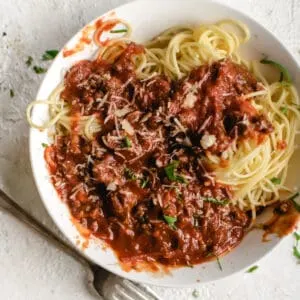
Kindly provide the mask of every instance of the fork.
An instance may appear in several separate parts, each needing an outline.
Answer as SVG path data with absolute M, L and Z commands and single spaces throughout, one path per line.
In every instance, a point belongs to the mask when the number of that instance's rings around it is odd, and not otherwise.
M 151 288 L 142 284 L 136 283 L 112 274 L 104 269 L 93 263 L 84 257 L 74 248 L 61 239 L 26 211 L 1 189 L 0 190 L 0 197 L 4 202 L 0 202 L 0 207 L 11 213 L 14 216 L 25 223 L 45 237 L 49 241 L 79 262 L 86 268 L 88 275 L 88 285 L 97 295 L 102 297 L 107 300 L 162 300 L 154 292 Z

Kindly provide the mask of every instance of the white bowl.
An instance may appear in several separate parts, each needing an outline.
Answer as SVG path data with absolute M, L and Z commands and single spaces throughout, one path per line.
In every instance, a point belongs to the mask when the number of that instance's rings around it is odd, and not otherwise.
M 193 268 L 180 268 L 171 270 L 168 274 L 163 273 L 157 274 L 153 273 L 132 271 L 126 272 L 122 269 L 112 251 L 103 247 L 103 243 L 99 240 L 92 238 L 85 250 L 78 241 L 84 242 L 71 218 L 68 208 L 59 198 L 51 182 L 44 158 L 42 143 L 49 143 L 47 132 L 41 132 L 35 129 L 30 129 L 30 149 L 31 161 L 34 177 L 41 197 L 49 213 L 56 224 L 64 234 L 84 255 L 97 264 L 114 273 L 132 280 L 161 286 L 184 287 L 219 279 L 245 269 L 253 264 L 276 246 L 280 240 L 274 237 L 267 243 L 262 243 L 262 232 L 255 230 L 249 233 L 237 248 L 221 259 L 223 271 L 220 270 L 216 262 L 209 262 L 198 265 Z M 224 5 L 205 0 L 201 1 L 197 0 L 181 1 L 174 0 L 160 1 L 145 0 L 129 3 L 114 10 L 116 16 L 130 23 L 133 29 L 132 40 L 142 42 L 149 39 L 171 26 L 188 23 L 194 24 L 217 21 L 221 19 L 230 18 L 241 20 L 248 25 L 252 33 L 252 37 L 245 50 L 246 55 L 250 58 L 261 58 L 263 53 L 286 66 L 299 86 L 300 76 L 297 64 L 290 53 L 278 39 L 254 20 L 235 10 Z M 45 78 L 38 92 L 37 99 L 45 99 L 63 78 L 66 71 L 74 62 L 82 59 L 91 58 L 95 55 L 96 46 L 92 44 L 85 47 L 85 50 L 65 59 L 61 52 L 54 61 Z M 45 120 L 48 115 L 47 106 L 36 106 L 33 111 L 33 120 L 37 122 Z M 294 162 L 289 171 L 289 185 L 297 185 L 296 167 L 300 157 L 294 157 Z M 79 31 L 66 45 L 68 49 L 82 36 Z

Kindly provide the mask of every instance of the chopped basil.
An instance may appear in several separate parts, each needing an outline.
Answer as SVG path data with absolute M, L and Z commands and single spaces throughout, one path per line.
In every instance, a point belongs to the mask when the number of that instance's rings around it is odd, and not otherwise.
M 270 180 L 273 184 L 277 185 L 281 184 L 281 179 L 276 177 L 271 178 Z
M 12 89 L 10 89 L 10 97 L 13 98 L 15 94 L 14 95 L 14 90 Z
M 298 259 L 300 259 L 300 252 L 296 246 L 294 246 L 293 249 L 293 255 Z
M 194 291 L 193 289 L 192 295 L 193 297 L 198 298 L 200 294 L 199 295 L 199 291 L 195 289 Z
M 253 272 L 259 268 L 256 264 L 255 266 L 250 267 L 246 272 L 248 273 L 252 273 Z
M 294 200 L 299 196 L 299 192 L 296 193 L 287 199 L 293 202 L 295 208 L 299 213 L 300 211 L 300 204 L 299 204 Z
M 145 188 L 147 185 L 149 181 L 149 178 L 147 177 L 143 177 L 141 180 L 140 184 L 141 188 Z
M 48 147 L 48 144 L 44 143 L 42 143 L 42 145 L 44 148 Z
M 34 66 L 33 69 L 34 70 L 36 74 L 41 74 L 46 72 L 48 70 L 39 66 Z
M 300 234 L 296 232 L 294 232 L 294 236 L 297 242 L 299 242 L 300 240 Z
M 117 29 L 115 30 L 111 30 L 110 33 L 125 33 L 129 31 L 126 29 Z
M 128 168 L 125 168 L 124 170 L 124 174 L 127 179 L 130 180 L 136 180 L 137 177 L 136 176 L 132 170 Z
M 30 56 L 28 56 L 27 60 L 25 61 L 27 62 L 25 62 L 28 67 L 31 66 L 32 62 L 33 62 L 33 58 Z
M 291 83 L 292 81 L 291 76 L 286 68 L 280 64 L 274 61 L 266 59 L 262 59 L 260 62 L 263 64 L 269 64 L 277 68 L 280 72 L 280 77 L 279 81 L 281 82 L 286 81 L 284 82 Z
M 182 183 L 187 183 L 186 179 L 183 176 L 176 174 L 176 170 L 179 165 L 179 161 L 174 161 L 167 166 L 164 169 L 167 176 L 170 181 L 176 181 Z
M 177 228 L 175 224 L 176 220 L 177 222 L 177 217 L 167 216 L 168 215 L 163 215 L 165 221 L 166 221 L 170 228 L 174 229 L 175 231 Z
M 286 115 L 288 111 L 288 109 L 285 105 L 284 107 L 281 107 L 280 110 L 282 113 Z
M 300 234 L 296 232 L 294 232 L 294 236 L 296 240 L 296 244 L 293 247 L 293 255 L 298 259 L 300 259 L 300 251 L 298 250 L 298 246 L 300 239 Z
M 131 140 L 126 136 L 123 141 L 122 146 L 124 148 L 130 148 L 132 145 Z
M 219 205 L 225 205 L 229 203 L 229 199 L 219 200 L 215 198 L 208 197 L 203 199 L 205 200 L 203 201 L 213 203 Z
M 60 52 L 57 50 L 46 50 L 42 57 L 43 62 L 44 61 L 53 60 L 57 55 Z
M 223 271 L 223 269 L 218 256 L 216 256 L 217 263 L 220 270 Z

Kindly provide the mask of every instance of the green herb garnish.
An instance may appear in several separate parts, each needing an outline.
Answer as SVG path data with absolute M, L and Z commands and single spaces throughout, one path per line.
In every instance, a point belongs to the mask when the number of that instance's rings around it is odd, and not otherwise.
M 220 270 L 223 271 L 223 269 L 218 256 L 216 256 L 217 263 Z
M 48 148 L 48 144 L 44 143 L 42 143 L 42 147 L 46 148 L 47 146 Z
M 170 181 L 176 181 L 182 183 L 187 183 L 186 179 L 183 176 L 176 174 L 176 170 L 179 165 L 179 161 L 174 161 L 167 166 L 164 169 L 167 176 Z
M 137 178 L 133 171 L 131 169 L 127 168 L 124 169 L 124 174 L 127 179 L 130 180 L 136 180 Z
M 149 181 L 149 178 L 147 177 L 143 177 L 141 180 L 140 184 L 141 188 L 145 188 L 147 185 Z
M 177 222 L 177 217 L 167 216 L 168 215 L 163 215 L 165 221 L 166 221 L 170 228 L 173 228 L 171 229 L 176 230 L 177 228 L 175 224 L 176 220 Z
M 281 82 L 286 81 L 284 82 L 291 83 L 292 81 L 291 76 L 286 68 L 280 64 L 274 61 L 266 59 L 262 59 L 260 62 L 263 64 L 269 64 L 277 68 L 280 72 L 280 77 L 279 81 Z
M 252 273 L 253 272 L 259 268 L 256 264 L 255 266 L 250 267 L 246 272 L 248 273 Z
M 276 177 L 271 178 L 270 180 L 273 184 L 277 185 L 281 184 L 281 179 Z
M 203 201 L 213 203 L 219 205 L 223 205 L 223 206 L 229 203 L 229 199 L 219 200 L 215 198 L 208 197 L 203 199 L 205 200 Z
M 48 70 L 39 66 L 34 66 L 33 69 L 34 70 L 36 74 L 41 74 L 46 72 Z
M 280 107 L 280 111 L 284 114 L 287 115 L 288 109 L 285 105 L 284 107 Z
M 198 290 L 194 289 L 192 293 L 192 296 L 196 298 L 200 297 L 198 296 L 200 295 Z
M 115 30 L 111 30 L 110 33 L 125 33 L 129 31 L 126 29 L 117 29 Z
M 59 52 L 58 50 L 47 50 L 42 56 L 42 60 L 45 61 L 52 60 L 56 57 Z
M 131 140 L 126 136 L 123 141 L 122 146 L 124 148 L 130 148 L 132 145 Z
M 294 200 L 299 196 L 299 192 L 296 193 L 287 199 L 288 200 L 292 201 L 296 210 L 299 212 L 300 212 L 300 204 L 299 204 Z
M 32 62 L 33 62 L 33 58 L 30 56 L 28 56 L 27 60 L 25 61 L 27 62 L 25 62 L 28 67 L 31 66 Z
M 296 240 L 296 244 L 293 247 L 293 255 L 298 259 L 300 259 L 300 251 L 298 250 L 298 246 L 300 239 L 300 234 L 296 232 L 294 232 L 294 236 Z
M 12 89 L 10 89 L 10 97 L 13 98 L 15 94 L 14 95 L 14 90 Z

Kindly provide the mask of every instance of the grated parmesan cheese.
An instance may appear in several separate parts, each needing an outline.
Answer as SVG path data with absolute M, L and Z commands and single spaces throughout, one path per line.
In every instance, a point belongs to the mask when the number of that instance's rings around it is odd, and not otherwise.
M 185 98 L 184 102 L 182 106 L 185 108 L 193 108 L 197 99 L 196 95 L 190 92 L 190 94 L 189 92 Z
M 135 131 L 131 124 L 126 120 L 126 119 L 122 121 L 121 124 L 123 129 L 130 135 L 134 135 Z
M 215 144 L 216 140 L 216 136 L 214 135 L 210 135 L 206 133 L 206 134 L 203 135 L 200 141 L 200 143 L 203 149 L 207 149 Z
M 108 184 L 106 189 L 109 191 L 116 191 L 117 187 L 118 186 L 114 183 L 116 182 L 112 182 Z

